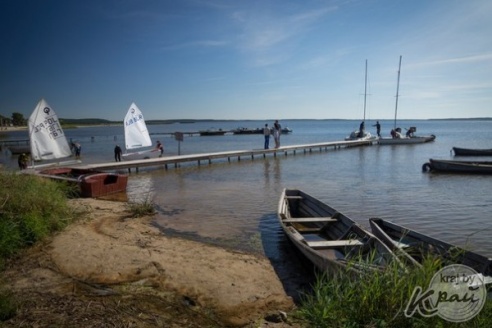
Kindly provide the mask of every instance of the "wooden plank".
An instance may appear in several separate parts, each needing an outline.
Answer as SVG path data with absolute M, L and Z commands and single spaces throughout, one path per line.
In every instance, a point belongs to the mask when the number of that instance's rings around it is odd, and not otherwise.
M 283 222 L 288 223 L 298 223 L 325 222 L 335 222 L 338 220 L 331 217 L 310 217 L 306 218 L 296 218 L 284 219 Z
M 301 199 L 304 197 L 300 196 L 285 196 L 285 199 Z
M 306 241 L 307 245 L 313 248 L 328 248 L 332 247 L 353 246 L 360 246 L 364 244 L 360 241 L 355 239 L 351 239 L 349 240 L 336 240 L 314 241 Z

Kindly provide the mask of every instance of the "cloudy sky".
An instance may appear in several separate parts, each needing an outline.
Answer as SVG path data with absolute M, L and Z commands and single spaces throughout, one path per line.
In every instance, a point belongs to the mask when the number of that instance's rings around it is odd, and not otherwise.
M 9 116 L 16 111 L 28 116 L 43 97 L 62 118 L 100 118 L 122 121 L 132 101 L 137 104 L 147 119 L 289 119 L 300 118 L 323 119 L 359 119 L 363 118 L 365 65 L 366 59 L 368 64 L 366 119 L 392 119 L 394 115 L 399 56 L 402 56 L 398 117 L 416 119 L 474 117 L 492 117 L 492 0 L 197 0 L 0 0 L 0 115 Z

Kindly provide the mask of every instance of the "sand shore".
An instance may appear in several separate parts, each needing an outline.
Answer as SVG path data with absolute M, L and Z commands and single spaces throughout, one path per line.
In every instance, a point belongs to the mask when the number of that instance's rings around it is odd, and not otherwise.
M 293 300 L 285 293 L 282 285 L 267 258 L 223 249 L 188 240 L 167 237 L 150 224 L 152 218 L 131 218 L 124 203 L 90 199 L 70 200 L 73 208 L 84 212 L 83 218 L 48 240 L 30 249 L 10 264 L 4 274 L 4 279 L 10 287 L 23 301 L 17 316 L 6 322 L 5 326 L 75 326 L 158 327 L 291 327 L 296 326 L 282 314 L 294 308 Z

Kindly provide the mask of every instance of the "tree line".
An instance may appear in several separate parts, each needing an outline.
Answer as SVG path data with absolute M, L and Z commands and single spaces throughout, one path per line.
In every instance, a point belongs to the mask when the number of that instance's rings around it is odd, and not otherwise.
M 22 113 L 21 113 L 16 112 L 12 113 L 11 117 L 6 117 L 2 115 L 0 115 L 0 126 L 24 126 L 27 124 L 27 120 L 24 117 Z

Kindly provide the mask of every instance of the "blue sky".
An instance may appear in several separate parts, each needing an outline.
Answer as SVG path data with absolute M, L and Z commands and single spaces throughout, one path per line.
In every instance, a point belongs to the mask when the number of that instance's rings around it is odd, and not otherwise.
M 363 113 L 365 61 L 368 60 L 368 87 L 366 119 L 393 119 L 399 56 L 403 55 L 397 118 L 406 119 L 492 117 L 492 0 L 251 0 L 238 1 L 230 0 L 83 0 L 0 0 L 1 41 L 0 62 L 0 114 L 7 116 L 16 111 L 28 116 L 43 97 L 62 118 L 100 118 L 122 121 L 132 101 L 137 104 L 147 119 L 333 119 L 362 119 Z

